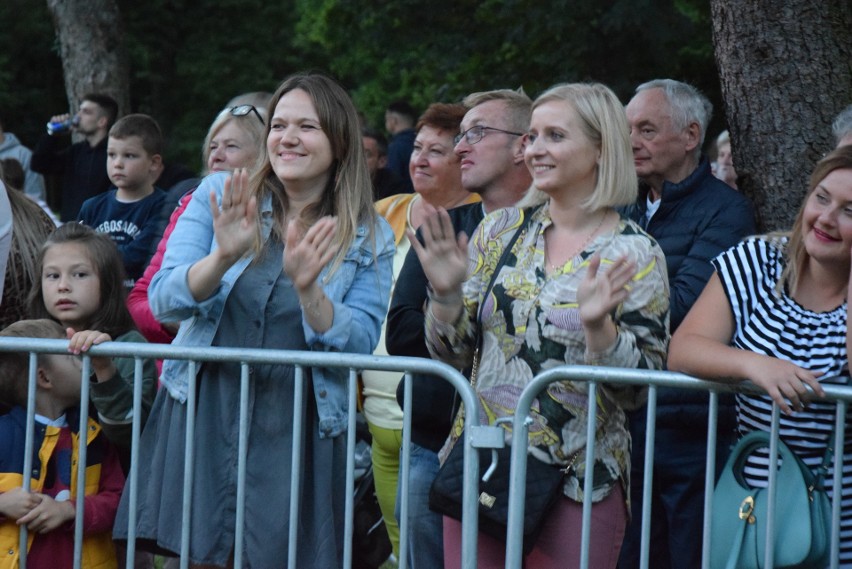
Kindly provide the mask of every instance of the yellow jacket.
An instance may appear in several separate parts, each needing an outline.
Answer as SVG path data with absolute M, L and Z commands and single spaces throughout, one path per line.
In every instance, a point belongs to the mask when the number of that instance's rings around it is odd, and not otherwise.
M 0 437 L 4 438 L 0 446 L 0 462 L 3 466 L 0 476 L 0 492 L 5 492 L 23 486 L 23 469 L 25 426 L 26 415 L 22 408 L 17 407 L 0 419 Z M 106 449 L 108 445 L 97 422 L 89 418 L 86 441 L 88 447 L 85 489 L 85 496 L 98 495 L 101 485 L 104 452 L 116 453 L 113 448 Z M 34 447 L 39 449 L 33 465 L 33 476 L 30 480 L 30 491 L 40 492 L 44 489 L 48 463 L 55 450 L 61 430 L 57 427 L 37 424 L 35 428 L 35 440 Z M 84 534 L 83 543 L 82 566 L 87 569 L 117 569 L 117 561 L 110 531 Z M 19 563 L 20 529 L 13 520 L 5 519 L 0 525 L 0 569 L 18 569 Z M 76 500 L 77 474 L 77 465 L 79 446 L 79 437 L 77 431 L 78 419 L 69 415 L 69 424 L 72 430 L 71 481 L 70 488 L 72 500 Z M 114 472 L 106 473 L 114 482 L 123 483 L 123 475 L 118 465 L 117 458 L 113 457 Z M 28 550 L 32 546 L 34 535 L 31 531 L 28 535 Z

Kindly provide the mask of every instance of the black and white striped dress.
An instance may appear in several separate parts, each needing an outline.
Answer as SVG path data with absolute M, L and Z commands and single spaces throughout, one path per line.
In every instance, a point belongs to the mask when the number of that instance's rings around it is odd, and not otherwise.
M 846 303 L 828 312 L 814 312 L 804 308 L 786 294 L 779 295 L 774 291 L 785 264 L 782 251 L 787 239 L 779 237 L 758 237 L 748 239 L 718 256 L 713 262 L 730 303 L 735 322 L 735 333 L 731 344 L 738 348 L 783 359 L 810 370 L 823 372 L 820 382 L 827 384 L 843 384 L 848 382 L 849 372 L 846 348 Z M 829 437 L 834 427 L 835 407 L 833 403 L 811 402 L 805 409 L 790 416 L 781 415 L 780 434 L 787 445 L 814 470 L 821 463 Z M 847 412 L 842 501 L 840 558 L 842 567 L 852 567 L 852 427 L 852 412 Z M 737 395 L 737 414 L 740 437 L 754 430 L 770 430 L 772 402 L 768 396 Z M 765 486 L 767 475 L 768 451 L 761 456 L 759 452 L 748 460 L 745 473 L 748 483 Z M 832 495 L 832 478 L 829 470 L 827 487 Z

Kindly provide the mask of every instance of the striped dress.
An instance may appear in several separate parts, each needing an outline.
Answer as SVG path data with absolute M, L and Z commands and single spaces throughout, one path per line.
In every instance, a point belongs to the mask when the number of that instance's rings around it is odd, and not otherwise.
M 843 384 L 848 382 L 849 374 L 845 340 L 846 334 L 846 303 L 828 312 L 815 312 L 805 309 L 785 293 L 779 296 L 774 290 L 786 263 L 783 253 L 786 237 L 758 237 L 748 239 L 718 256 L 713 262 L 731 306 L 735 324 L 732 346 L 786 360 L 809 370 L 823 372 L 820 382 L 824 384 Z M 790 416 L 781 415 L 780 434 L 785 443 L 814 471 L 821 462 L 834 424 L 835 407 L 833 403 L 810 402 L 805 409 Z M 840 559 L 842 567 L 852 567 L 852 427 L 852 413 L 847 412 L 842 499 Z M 737 395 L 737 414 L 740 437 L 754 430 L 770 430 L 772 402 L 768 396 L 741 395 Z M 768 451 L 764 449 L 750 458 L 745 469 L 746 481 L 755 486 L 766 486 Z M 826 482 L 829 495 L 833 495 L 830 470 Z

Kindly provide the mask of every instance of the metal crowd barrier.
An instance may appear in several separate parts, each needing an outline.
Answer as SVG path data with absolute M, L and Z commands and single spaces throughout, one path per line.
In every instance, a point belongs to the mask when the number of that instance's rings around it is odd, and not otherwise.
M 296 366 L 294 393 L 294 409 L 301 408 L 304 395 L 304 367 L 344 368 L 349 370 L 348 385 L 349 401 L 343 567 L 351 568 L 354 501 L 354 464 L 357 372 L 364 369 L 405 372 L 406 379 L 413 373 L 434 375 L 452 383 L 467 409 L 478 409 L 478 401 L 468 382 L 458 371 L 443 363 L 421 358 L 393 357 L 337 353 L 256 349 L 208 348 L 192 348 L 155 344 L 109 342 L 92 348 L 83 358 L 81 400 L 81 432 L 85 432 L 89 408 L 90 356 L 135 357 L 134 407 L 133 416 L 137 419 L 141 414 L 142 384 L 142 363 L 144 359 L 182 359 L 191 361 L 188 372 L 191 379 L 187 407 L 186 455 L 182 513 L 181 569 L 189 567 L 189 548 L 193 444 L 196 397 L 195 367 L 198 362 L 236 361 L 241 363 L 237 496 L 235 532 L 234 567 L 242 567 L 244 518 L 249 366 L 256 364 L 279 364 Z M 48 353 L 67 354 L 67 341 L 17 338 L 0 338 L 0 351 L 29 352 L 30 358 L 24 473 L 32 471 L 32 448 L 34 443 L 35 375 L 38 354 Z M 478 453 L 465 451 L 463 514 L 466 521 L 462 531 L 462 561 L 464 567 L 476 567 Z M 294 416 L 289 527 L 289 542 L 287 567 L 296 568 L 296 547 L 299 512 L 299 493 L 302 422 L 298 413 Z M 126 487 L 130 505 L 126 568 L 131 569 L 135 558 L 135 529 L 138 481 L 138 449 L 141 426 L 135 418 L 132 429 L 130 470 Z M 82 550 L 86 445 L 80 445 L 76 504 L 74 569 L 80 569 Z M 27 529 L 20 527 L 20 567 L 26 568 Z M 465 425 L 469 432 L 478 426 L 479 412 L 467 413 Z M 30 476 L 23 475 L 24 490 L 30 491 Z M 407 513 L 407 492 L 403 491 L 402 508 Z M 404 470 L 407 475 L 409 451 L 407 445 Z M 472 447 L 470 438 L 464 441 L 467 451 Z M 407 401 L 410 406 L 410 380 L 408 383 Z M 401 567 L 405 567 L 405 555 L 401 555 Z M 402 484 L 407 487 L 407 477 Z
M 526 454 L 530 408 L 537 395 L 551 383 L 564 380 L 589 383 L 587 439 L 587 465 L 594 462 L 596 419 L 596 390 L 599 383 L 614 383 L 649 386 L 647 413 L 646 449 L 654 449 L 657 387 L 670 387 L 709 391 L 709 411 L 705 481 L 702 558 L 702 569 L 709 569 L 711 547 L 710 526 L 712 511 L 712 495 L 715 482 L 715 458 L 719 392 L 737 392 L 763 394 L 762 390 L 747 382 L 734 386 L 702 380 L 679 373 L 590 366 L 563 366 L 540 373 L 521 392 L 513 422 L 509 512 L 507 534 L 506 569 L 521 569 L 524 507 L 524 489 L 526 478 Z M 833 488 L 842 488 L 843 455 L 847 405 L 852 399 L 852 387 L 824 385 L 825 400 L 836 401 Z M 653 463 L 653 451 L 645 455 L 641 531 L 640 568 L 648 569 L 650 538 L 650 518 Z M 592 498 L 592 468 L 587 468 L 585 473 L 581 554 L 580 569 L 589 569 L 589 551 Z M 839 562 L 839 545 L 841 493 L 836 491 L 832 500 L 830 569 L 837 569 Z M 769 464 L 777 462 L 780 410 L 773 402 Z M 773 567 L 773 500 L 770 500 L 767 511 L 766 567 Z M 768 491 L 770 496 L 774 496 L 775 470 L 769 469 Z
M 354 500 L 355 401 L 358 371 L 366 369 L 404 372 L 405 389 L 404 428 L 400 473 L 400 569 L 407 568 L 408 486 L 412 392 L 411 373 L 435 375 L 450 383 L 457 389 L 466 408 L 478 411 L 465 413 L 465 438 L 464 486 L 461 567 L 476 568 L 478 454 L 470 449 L 499 447 L 504 440 L 491 431 L 500 427 L 479 426 L 479 401 L 466 379 L 450 366 L 429 359 L 318 352 L 219 348 L 190 348 L 156 344 L 106 343 L 90 349 L 90 356 L 135 357 L 134 417 L 140 417 L 142 363 L 144 359 L 190 359 L 187 437 L 183 501 L 181 568 L 188 568 L 193 444 L 196 398 L 194 377 L 197 362 L 232 361 L 241 363 L 239 444 L 234 566 L 242 567 L 249 368 L 253 364 L 295 365 L 294 406 L 300 409 L 304 396 L 304 367 L 342 368 L 349 370 L 348 384 L 349 402 L 343 568 L 351 568 Z M 589 382 L 589 423 L 587 427 L 587 463 L 594 461 L 596 420 L 596 389 L 600 382 L 648 386 L 646 449 L 654 449 L 657 387 L 671 387 L 709 391 L 709 412 L 702 569 L 708 569 L 711 545 L 709 535 L 714 481 L 718 394 L 722 392 L 762 393 L 749 383 L 733 386 L 708 382 L 678 373 L 589 366 L 560 366 L 537 375 L 521 394 L 513 423 L 509 513 L 507 534 L 506 569 L 522 568 L 522 531 L 529 409 L 539 392 L 552 382 L 564 380 Z M 67 341 L 0 337 L 0 351 L 29 352 L 30 358 L 24 473 L 32 471 L 32 447 L 34 443 L 35 383 L 37 353 L 67 353 Z M 298 517 L 302 423 L 298 414 L 294 418 L 294 442 L 291 477 L 291 496 L 288 568 L 295 568 Z M 836 400 L 834 488 L 841 488 L 846 407 L 852 399 L 852 387 L 826 386 L 826 400 Z M 134 419 L 132 430 L 131 462 L 126 491 L 131 504 L 126 566 L 133 568 L 138 476 L 138 448 L 141 425 Z M 648 569 L 653 452 L 645 455 L 641 539 L 641 569 Z M 86 446 L 79 448 L 75 536 L 75 569 L 81 566 L 82 530 Z M 584 481 L 581 569 L 589 569 L 592 469 L 587 469 Z M 838 567 L 840 499 L 832 500 L 831 569 Z M 89 406 L 89 381 L 81 382 L 81 432 L 85 432 Z M 779 417 L 778 407 L 773 405 L 770 464 L 776 457 Z M 27 530 L 20 528 L 20 567 L 26 568 Z M 91 362 L 89 355 L 83 357 L 82 378 L 90 378 Z M 772 539 L 767 539 L 767 566 L 772 566 Z M 772 536 L 772 514 L 770 505 L 767 533 Z M 24 490 L 30 490 L 30 476 L 23 476 Z M 775 476 L 770 472 L 770 494 Z

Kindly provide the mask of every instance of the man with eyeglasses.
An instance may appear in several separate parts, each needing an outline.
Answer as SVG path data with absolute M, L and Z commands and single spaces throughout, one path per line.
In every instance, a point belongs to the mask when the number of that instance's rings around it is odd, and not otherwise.
M 455 139 L 455 153 L 461 157 L 462 187 L 481 196 L 481 202 L 462 206 L 448 211 L 456 231 L 472 235 L 484 215 L 501 208 L 514 205 L 525 193 L 531 183 L 531 177 L 523 159 L 525 136 L 529 125 L 532 102 L 524 92 L 505 89 L 471 94 L 462 102 L 469 109 L 461 122 L 461 132 Z M 439 467 L 437 454 L 449 434 L 454 413 L 455 390 L 449 383 L 434 377 L 414 374 L 413 379 L 413 398 L 411 428 L 411 456 L 409 482 L 408 552 L 409 566 L 413 569 L 439 569 L 444 567 L 443 518 L 428 508 L 428 493 Z M 423 308 L 427 297 L 426 290 L 427 279 L 413 248 L 407 256 L 398 276 L 388 315 L 386 345 L 389 355 L 431 357 L 425 345 Z M 403 381 L 397 389 L 397 398 L 402 406 Z

